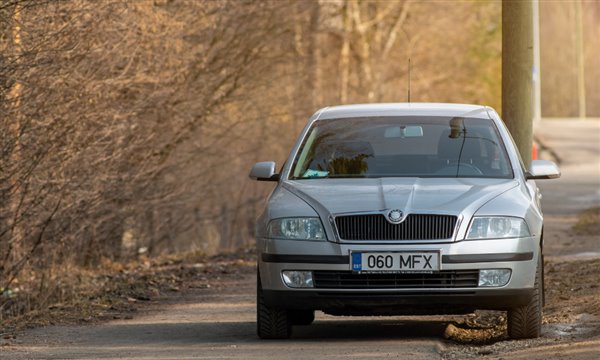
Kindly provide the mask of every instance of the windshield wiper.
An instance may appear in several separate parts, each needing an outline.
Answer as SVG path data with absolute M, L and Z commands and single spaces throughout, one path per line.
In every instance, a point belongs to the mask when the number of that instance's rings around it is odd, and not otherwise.
M 348 174 L 344 175 L 329 175 L 329 178 L 367 178 L 367 176 L 365 175 L 357 174 L 355 175 Z
M 368 176 L 364 175 L 358 175 L 360 174 L 355 175 L 351 175 L 345 174 L 347 175 L 336 175 L 316 176 L 295 177 L 290 177 L 290 180 L 299 180 L 316 179 L 320 179 L 333 178 L 337 179 L 354 178 L 368 178 Z

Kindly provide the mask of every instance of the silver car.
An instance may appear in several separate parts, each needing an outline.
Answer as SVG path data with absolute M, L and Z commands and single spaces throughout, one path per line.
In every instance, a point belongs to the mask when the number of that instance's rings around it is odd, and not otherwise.
M 353 105 L 324 108 L 311 117 L 279 174 L 275 162 L 259 162 L 251 169 L 250 178 L 277 183 L 256 226 L 258 261 L 257 292 L 257 331 L 260 338 L 289 338 L 293 325 L 308 325 L 313 321 L 315 309 L 334 315 L 379 315 L 464 314 L 479 309 L 508 310 L 508 333 L 511 338 L 531 338 L 540 336 L 543 300 L 543 217 L 540 205 L 541 195 L 534 180 L 560 177 L 558 167 L 550 161 L 533 160 L 530 169 L 525 169 L 510 134 L 497 113 L 489 107 L 471 105 L 410 103 Z

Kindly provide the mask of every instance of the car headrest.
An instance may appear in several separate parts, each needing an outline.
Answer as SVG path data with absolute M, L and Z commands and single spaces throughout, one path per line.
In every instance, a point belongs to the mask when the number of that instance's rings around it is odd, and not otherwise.
M 328 154 L 333 158 L 345 156 L 349 156 L 364 155 L 367 157 L 371 157 L 375 154 L 372 146 L 369 142 L 365 141 L 337 141 L 335 142 L 325 142 L 319 145 L 317 149 L 317 153 L 321 153 Z
M 438 158 L 457 160 L 459 155 L 460 149 L 460 143 L 464 139 L 460 138 L 449 138 L 450 130 L 444 130 L 441 135 L 438 141 Z

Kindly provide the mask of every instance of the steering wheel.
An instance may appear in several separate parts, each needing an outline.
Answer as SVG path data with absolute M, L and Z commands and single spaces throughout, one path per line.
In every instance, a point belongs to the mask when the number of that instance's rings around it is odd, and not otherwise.
M 477 175 L 483 175 L 483 173 L 481 170 L 481 169 L 474 165 L 469 163 L 464 163 L 462 162 L 457 165 L 459 168 L 459 172 L 461 172 L 466 166 L 466 168 L 471 170 Z
M 460 162 L 461 163 L 456 163 L 448 165 L 436 172 L 438 174 L 448 175 L 452 174 L 455 175 L 458 170 L 459 175 L 483 175 L 483 172 L 476 166 L 472 164 L 468 163 Z

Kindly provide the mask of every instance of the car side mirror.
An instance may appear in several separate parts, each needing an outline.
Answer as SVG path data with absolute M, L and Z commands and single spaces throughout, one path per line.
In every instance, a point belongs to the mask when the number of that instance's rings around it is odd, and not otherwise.
M 552 179 L 559 178 L 561 175 L 560 171 L 558 167 L 554 162 L 546 160 L 532 160 L 531 164 L 530 169 L 526 175 L 526 179 Z
M 275 162 L 271 161 L 265 162 L 257 162 L 252 168 L 249 175 L 250 178 L 255 180 L 262 181 L 279 181 L 279 174 L 275 173 L 276 166 Z

